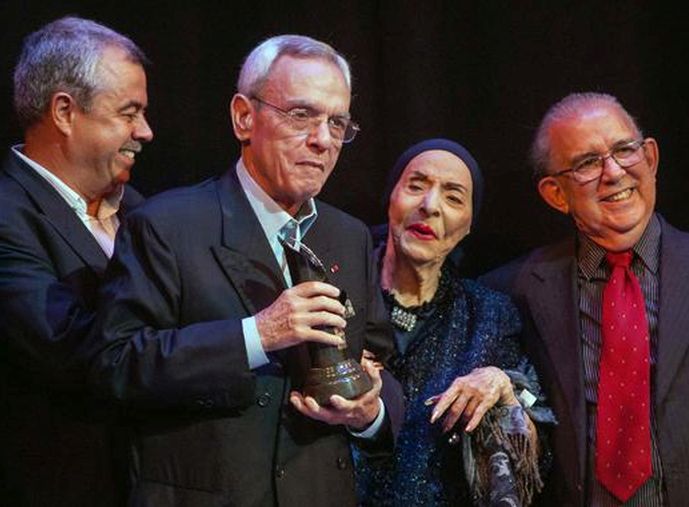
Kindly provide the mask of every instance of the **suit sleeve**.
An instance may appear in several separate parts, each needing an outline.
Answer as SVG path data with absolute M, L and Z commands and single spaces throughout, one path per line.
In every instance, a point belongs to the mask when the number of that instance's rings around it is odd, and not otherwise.
M 5 359 L 12 361 L 18 371 L 23 371 L 33 378 L 48 378 L 51 386 L 74 385 L 83 384 L 83 373 L 88 353 L 84 339 L 93 321 L 93 309 L 79 294 L 77 282 L 71 283 L 69 277 L 61 278 L 55 270 L 54 263 L 43 244 L 38 231 L 50 225 L 35 223 L 45 219 L 34 212 L 29 213 L 7 206 L 0 221 L 0 322 Z M 79 279 L 78 273 L 74 273 L 74 279 Z
M 118 234 L 115 252 L 102 293 L 102 305 L 96 326 L 102 345 L 92 365 L 91 371 L 95 385 L 108 395 L 129 404 L 142 404 L 149 408 L 187 407 L 206 408 L 234 408 L 249 405 L 254 401 L 255 377 L 249 369 L 240 320 L 232 318 L 180 325 L 180 302 L 184 294 L 176 258 L 165 237 L 143 214 L 134 213 Z

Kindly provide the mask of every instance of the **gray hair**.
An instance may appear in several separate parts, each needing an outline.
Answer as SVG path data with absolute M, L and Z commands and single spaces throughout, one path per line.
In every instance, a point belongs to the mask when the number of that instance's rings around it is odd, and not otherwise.
M 38 122 L 49 106 L 52 96 L 57 92 L 69 93 L 83 110 L 88 111 L 94 96 L 100 89 L 99 63 L 104 50 L 115 47 L 122 50 L 128 59 L 143 66 L 147 64 L 148 60 L 143 52 L 133 41 L 109 28 L 90 20 L 74 17 L 64 17 L 46 25 L 26 37 L 14 73 L 14 106 L 19 120 L 25 128 Z
M 336 65 L 343 74 L 347 86 L 351 91 L 351 75 L 349 65 L 344 57 L 328 44 L 306 36 L 298 35 L 279 35 L 267 39 L 253 49 L 244 62 L 241 69 L 237 84 L 237 92 L 247 96 L 258 95 L 268 78 L 272 67 L 279 57 L 286 55 L 296 57 L 325 59 Z
M 594 106 L 601 106 L 616 109 L 635 131 L 640 138 L 643 134 L 634 118 L 626 111 L 617 98 L 609 94 L 593 92 L 582 92 L 580 93 L 571 93 L 550 107 L 540 123 L 531 147 L 530 157 L 534 169 L 533 176 L 536 181 L 548 174 L 549 164 L 551 155 L 550 150 L 550 139 L 549 130 L 554 123 L 561 120 L 579 116 L 584 109 Z

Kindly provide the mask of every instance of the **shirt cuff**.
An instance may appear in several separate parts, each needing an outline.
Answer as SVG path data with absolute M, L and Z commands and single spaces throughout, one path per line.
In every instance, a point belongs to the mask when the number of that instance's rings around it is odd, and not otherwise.
M 249 367 L 252 370 L 265 365 L 269 363 L 270 361 L 263 349 L 254 316 L 242 319 L 242 330 L 246 348 Z
M 380 429 L 383 423 L 385 415 L 385 406 L 381 398 L 379 396 L 378 400 L 379 404 L 379 412 L 377 416 L 371 424 L 363 431 L 357 432 L 348 427 L 347 428 L 350 434 L 355 437 L 363 439 L 371 439 L 375 437 Z

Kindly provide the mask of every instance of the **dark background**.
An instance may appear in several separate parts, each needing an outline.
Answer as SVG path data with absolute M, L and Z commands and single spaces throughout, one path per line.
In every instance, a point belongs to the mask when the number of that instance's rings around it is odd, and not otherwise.
M 353 115 L 363 127 L 358 138 L 344 149 L 339 162 L 321 197 L 371 224 L 385 220 L 379 200 L 387 170 L 405 147 L 425 137 L 442 136 L 458 140 L 469 148 L 482 166 L 488 186 L 480 224 L 470 237 L 464 271 L 473 275 L 568 233 L 568 221 L 541 203 L 531 181 L 526 155 L 535 128 L 548 106 L 571 91 L 603 91 L 616 95 L 640 123 L 646 134 L 658 138 L 661 150 L 658 209 L 679 228 L 689 229 L 688 180 L 683 173 L 685 140 L 689 130 L 687 114 L 689 34 L 687 13 L 660 2 L 615 2 L 435 1 L 397 2 L 388 0 L 330 1 L 296 0 L 281 2 L 182 2 L 108 1 L 18 2 L 0 0 L 0 119 L 0 139 L 4 148 L 22 139 L 11 105 L 11 74 L 24 35 L 55 18 L 71 13 L 94 19 L 132 37 L 155 63 L 149 70 L 149 117 L 156 138 L 136 160 L 132 182 L 147 195 L 176 186 L 191 184 L 226 170 L 239 154 L 227 113 L 239 67 L 245 55 L 265 37 L 282 33 L 301 33 L 329 42 L 350 60 L 354 77 Z

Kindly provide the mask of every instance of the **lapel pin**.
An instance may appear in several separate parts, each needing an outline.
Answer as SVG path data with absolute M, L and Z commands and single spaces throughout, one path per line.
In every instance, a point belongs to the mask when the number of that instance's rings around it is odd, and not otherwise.
M 333 274 L 338 272 L 340 268 L 339 265 L 340 264 L 335 263 L 334 264 L 330 266 L 330 272 L 333 273 Z

